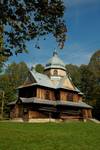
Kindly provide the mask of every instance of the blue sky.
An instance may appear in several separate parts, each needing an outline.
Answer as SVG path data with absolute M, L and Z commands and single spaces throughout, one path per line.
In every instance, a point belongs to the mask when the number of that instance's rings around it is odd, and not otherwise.
M 74 64 L 79 65 L 84 64 L 88 64 L 89 60 L 91 56 L 96 50 L 100 49 L 100 0 L 64 0 L 65 7 L 66 7 L 64 19 L 65 19 L 68 30 L 67 36 L 67 40 L 66 40 L 64 49 L 63 50 L 59 50 L 58 48 L 59 53 L 59 56 L 62 58 L 66 65 L 67 64 Z M 54 38 L 50 36 L 44 41 L 45 40 L 40 40 L 40 50 L 36 49 L 35 48 L 35 41 L 34 41 L 27 43 L 27 46 L 29 50 L 29 54 L 20 54 L 17 56 L 10 57 L 8 63 L 10 63 L 14 61 L 18 62 L 23 61 L 30 67 L 33 64 L 42 63 L 40 64 L 45 64 L 52 55 L 53 52 L 56 47 L 57 50 L 57 44 Z

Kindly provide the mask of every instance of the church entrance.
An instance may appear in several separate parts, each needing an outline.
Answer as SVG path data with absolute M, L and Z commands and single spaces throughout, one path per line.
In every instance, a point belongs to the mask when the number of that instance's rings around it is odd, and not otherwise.
M 23 116 L 23 108 L 21 104 L 18 104 L 18 118 L 22 118 Z

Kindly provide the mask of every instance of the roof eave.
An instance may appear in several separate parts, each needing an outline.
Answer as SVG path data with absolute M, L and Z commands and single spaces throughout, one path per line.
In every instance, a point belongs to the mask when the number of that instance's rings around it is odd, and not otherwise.
M 58 66 L 54 65 L 56 66 L 53 65 L 51 66 L 45 66 L 44 70 L 53 69 L 61 69 L 65 71 L 66 71 L 66 68 L 62 66 Z

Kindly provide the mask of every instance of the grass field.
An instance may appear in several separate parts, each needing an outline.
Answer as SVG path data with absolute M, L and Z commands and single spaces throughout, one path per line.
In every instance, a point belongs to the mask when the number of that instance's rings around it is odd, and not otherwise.
M 31 124 L 25 123 L 16 123 L 4 122 L 0 122 L 0 150 L 100 150 L 100 124 L 90 123 L 77 122 L 71 123 L 39 123 L 35 124 L 29 123 Z

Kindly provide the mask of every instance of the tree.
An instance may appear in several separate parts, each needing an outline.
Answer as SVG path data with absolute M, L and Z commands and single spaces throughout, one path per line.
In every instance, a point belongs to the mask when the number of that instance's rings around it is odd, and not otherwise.
M 96 81 L 96 79 L 93 72 L 89 69 L 88 65 L 81 65 L 80 67 L 81 81 L 80 87 L 81 91 L 85 94 L 85 99 L 89 104 L 92 103 L 93 97 L 93 91 L 95 87 Z
M 41 37 L 46 35 L 50 33 L 56 38 L 56 40 L 59 44 L 60 48 L 62 48 L 64 44 L 64 42 L 66 38 L 66 33 L 67 31 L 66 26 L 63 19 L 64 11 L 64 4 L 62 0 L 20 0 L 22 1 L 14 0 L 1 0 L 0 3 L 0 20 L 1 18 L 0 24 L 1 28 L 0 33 L 2 34 L 3 31 L 3 48 L 2 52 L 0 49 L 0 55 L 10 56 L 11 55 L 15 53 L 17 55 L 18 53 L 27 52 L 26 47 L 26 41 L 34 40 L 35 38 L 39 39 Z M 36 45 L 37 48 L 40 48 L 38 47 L 40 46 Z
M 100 50 L 99 50 L 95 52 L 92 56 L 90 60 L 89 65 L 88 65 L 90 70 L 91 70 L 95 77 L 96 81 L 96 82 L 92 91 L 91 90 L 92 94 L 92 98 L 94 99 L 94 103 L 93 107 L 94 105 L 93 113 L 94 117 L 95 117 L 100 120 Z
M 27 65 L 23 62 L 21 62 L 18 64 L 14 62 L 13 63 L 9 65 L 7 69 L 5 71 L 5 75 L 6 73 L 8 77 L 11 85 L 12 85 L 15 90 L 19 85 L 23 84 L 23 82 L 24 82 L 26 78 L 28 73 L 28 69 Z
M 44 66 L 40 64 L 38 64 L 35 66 L 35 70 L 40 73 L 43 73 L 44 71 Z
M 95 89 L 95 93 L 94 93 L 96 101 L 96 103 L 94 107 L 94 111 L 93 112 L 95 117 L 100 120 L 100 86 L 97 86 Z
M 94 74 L 97 80 L 97 84 L 100 84 L 100 50 L 99 50 L 95 52 L 92 56 L 90 60 L 89 65 L 88 65 L 90 69 Z
M 12 89 L 13 88 L 11 88 L 8 76 L 6 74 L 2 75 L 0 77 L 0 110 L 1 118 L 3 118 L 5 110 L 8 110 L 4 108 L 6 108 L 6 104 L 13 99 L 15 100 L 13 96 L 14 96 L 14 91 L 12 92 L 11 93 Z M 10 93 L 8 96 L 9 91 Z
M 8 60 L 7 59 L 7 57 L 3 55 L 1 55 L 3 52 L 3 28 L 0 24 L 0 71 L 1 73 L 4 61 Z
M 20 64 L 16 64 L 15 62 L 13 63 L 9 66 L 8 67 L 5 71 L 5 73 L 0 76 L 0 90 L 1 88 L 4 92 L 4 99 L 3 97 L 4 103 L 4 116 L 7 116 L 9 111 L 9 107 L 7 105 L 8 103 L 17 99 L 17 95 L 18 95 L 16 88 L 22 84 L 24 83 L 22 82 L 24 82 L 26 78 L 28 73 L 28 69 L 25 63 L 23 62 L 18 63 Z M 1 107 L 2 102 L 2 94 L 0 94 L 0 109 L 2 106 Z
M 69 75 L 72 79 L 73 83 L 78 87 L 80 87 L 80 74 L 79 67 L 75 65 L 69 64 L 67 65 L 66 66 L 67 74 L 69 74 Z
M 0 63 L 0 74 L 2 71 L 2 67 Z

